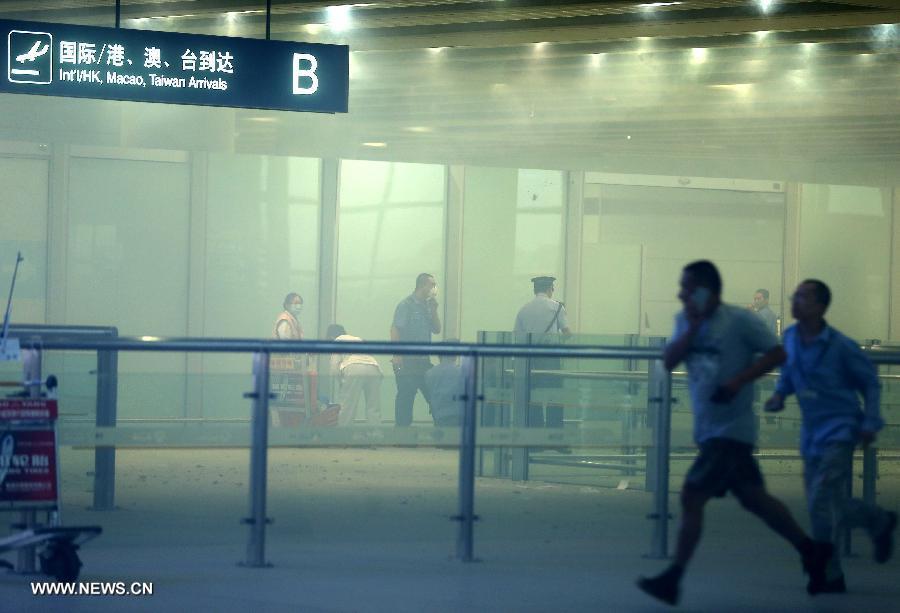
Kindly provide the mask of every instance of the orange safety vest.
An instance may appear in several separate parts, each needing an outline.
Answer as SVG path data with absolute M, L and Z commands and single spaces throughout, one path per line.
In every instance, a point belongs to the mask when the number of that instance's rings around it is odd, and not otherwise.
M 273 328 L 273 338 L 278 339 L 278 330 L 279 324 L 283 321 L 287 321 L 290 328 L 290 340 L 303 340 L 303 330 L 299 323 L 293 315 L 287 311 L 283 311 L 278 317 Z
M 270 368 L 277 370 L 298 370 L 302 371 L 306 370 L 308 359 L 307 354 L 274 354 L 270 359 Z M 278 317 L 273 328 L 273 338 L 279 339 L 278 332 L 278 328 L 281 322 L 287 322 L 290 330 L 290 336 L 288 340 L 303 340 L 303 331 L 301 326 L 294 316 L 287 311 L 283 311 Z

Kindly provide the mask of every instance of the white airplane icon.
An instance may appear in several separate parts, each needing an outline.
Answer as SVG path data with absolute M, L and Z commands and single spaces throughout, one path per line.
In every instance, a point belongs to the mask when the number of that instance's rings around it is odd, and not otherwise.
M 15 56 L 18 63 L 33 62 L 39 57 L 47 53 L 49 49 L 49 45 L 45 44 L 41 49 L 41 41 L 36 41 L 32 47 L 27 53 Z

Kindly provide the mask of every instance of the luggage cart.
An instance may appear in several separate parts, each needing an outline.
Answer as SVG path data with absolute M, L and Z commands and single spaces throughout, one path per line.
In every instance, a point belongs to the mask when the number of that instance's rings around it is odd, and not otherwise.
M 270 359 L 270 422 L 272 426 L 284 428 L 317 427 L 337 427 L 340 405 L 328 404 L 324 408 L 319 406 L 317 373 L 306 368 L 304 359 L 299 359 L 292 355 L 272 355 Z
M 1 565 L 21 573 L 35 573 L 35 555 L 39 549 L 40 571 L 60 581 L 70 582 L 77 580 L 82 564 L 77 554 L 79 546 L 102 533 L 101 526 L 61 526 L 57 432 L 58 409 L 56 400 L 43 398 L 0 398 L 0 511 L 21 512 L 21 521 L 11 527 L 21 531 L 0 539 L 0 554 L 15 550 L 19 551 L 17 566 L 0 559 Z M 46 524 L 38 525 L 36 521 L 38 512 L 46 512 Z

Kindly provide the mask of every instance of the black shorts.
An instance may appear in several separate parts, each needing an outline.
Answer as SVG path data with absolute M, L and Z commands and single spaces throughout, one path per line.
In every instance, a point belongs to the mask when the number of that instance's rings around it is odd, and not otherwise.
M 725 438 L 712 438 L 700 445 L 700 452 L 685 477 L 684 488 L 706 493 L 716 497 L 722 497 L 730 490 L 738 495 L 745 486 L 762 486 L 764 481 L 757 463 L 752 454 L 753 446 L 748 444 Z

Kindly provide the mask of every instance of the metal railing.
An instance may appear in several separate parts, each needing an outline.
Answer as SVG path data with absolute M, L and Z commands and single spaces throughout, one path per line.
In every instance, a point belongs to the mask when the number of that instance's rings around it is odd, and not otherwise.
M 439 355 L 462 356 L 466 381 L 459 458 L 458 494 L 459 510 L 454 519 L 458 521 L 457 556 L 462 561 L 473 561 L 474 507 L 474 493 L 477 402 L 484 399 L 478 395 L 478 369 L 484 358 L 527 358 L 564 357 L 569 358 L 643 360 L 649 361 L 648 413 L 653 421 L 654 440 L 652 459 L 648 453 L 648 467 L 653 469 L 653 512 L 648 516 L 653 522 L 650 557 L 667 557 L 668 548 L 669 494 L 668 490 L 671 428 L 672 376 L 662 365 L 663 345 L 658 341 L 654 347 L 495 345 L 477 344 L 366 342 L 354 343 L 353 352 L 386 355 Z M 51 329 L 36 336 L 23 330 L 18 336 L 22 347 L 49 350 L 91 350 L 101 355 L 114 356 L 120 351 L 153 352 L 253 353 L 254 390 L 244 396 L 252 400 L 249 497 L 249 517 L 243 520 L 250 528 L 245 565 L 255 567 L 268 566 L 265 559 L 267 470 L 270 386 L 269 382 L 270 355 L 284 353 L 340 354 L 346 352 L 348 344 L 339 342 L 241 339 L 129 337 L 107 338 L 86 337 L 75 339 L 69 334 L 54 334 Z M 878 364 L 900 364 L 900 351 L 869 351 L 872 361 Z M 112 474 L 106 474 L 111 483 L 96 482 L 97 488 L 106 496 L 112 497 Z M 864 494 L 874 493 L 874 475 L 864 483 Z M 97 416 L 98 425 L 115 426 L 115 411 L 113 406 L 111 423 L 101 423 L 100 410 Z M 865 467 L 874 461 L 874 456 L 866 456 Z M 110 505 L 97 507 L 112 509 L 112 500 L 106 500 Z M 112 468 L 116 448 L 112 447 Z M 520 369 L 528 360 L 519 360 Z

